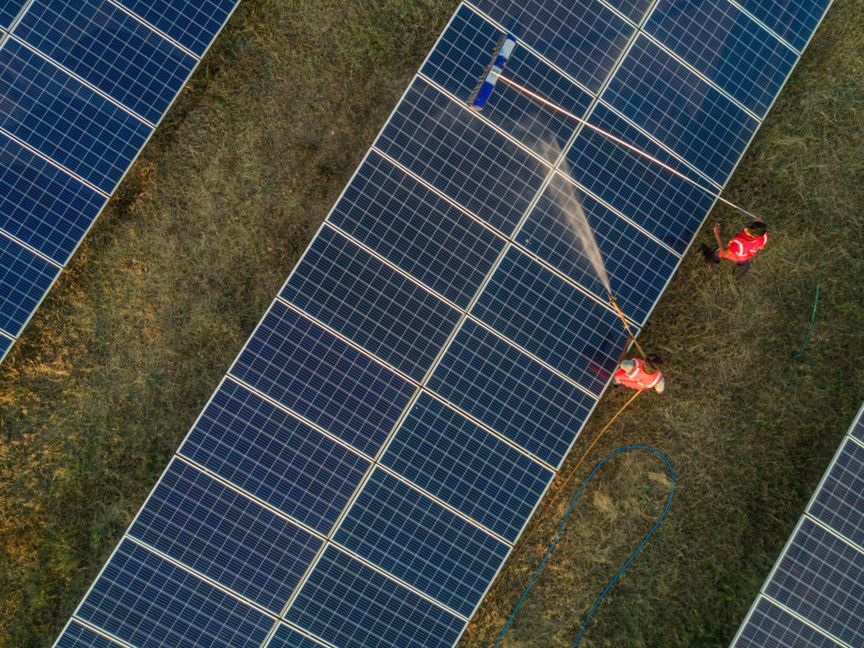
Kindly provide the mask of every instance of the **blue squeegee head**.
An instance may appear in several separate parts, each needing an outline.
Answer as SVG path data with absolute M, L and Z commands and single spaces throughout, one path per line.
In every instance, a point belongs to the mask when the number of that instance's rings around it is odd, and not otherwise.
M 468 105 L 472 110 L 480 111 L 484 108 L 495 86 L 499 74 L 502 73 L 516 45 L 516 38 L 511 34 L 507 34 L 496 49 L 491 62 L 487 67 L 477 86 L 468 100 Z

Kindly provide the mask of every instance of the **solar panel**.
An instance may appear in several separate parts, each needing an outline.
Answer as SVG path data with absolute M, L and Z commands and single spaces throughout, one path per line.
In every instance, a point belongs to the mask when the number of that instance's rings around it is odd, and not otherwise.
M 71 256 L 198 63 L 213 38 L 236 5 L 236 0 L 214 4 L 173 0 L 146 3 L 92 0 L 70 3 L 63 0 L 11 0 L 0 4 L 0 38 L 0 237 L 4 238 L 0 287 L 1 360 Z
M 789 48 L 741 9 L 708 6 L 694 39 L 713 39 L 725 62 L 693 55 L 686 43 L 697 26 L 662 2 L 481 1 L 461 4 L 310 245 L 239 355 L 60 639 L 84 625 L 101 636 L 136 646 L 188 643 L 287 646 L 451 646 L 459 639 L 606 386 L 626 337 L 604 290 L 561 221 L 561 209 L 579 200 L 597 232 L 615 294 L 635 328 L 645 321 L 713 203 L 712 196 L 500 84 L 482 114 L 469 110 L 464 103 L 496 43 L 511 29 L 519 38 L 507 69 L 515 78 L 638 146 L 713 191 L 719 191 L 739 159 L 792 66 L 784 66 Z M 749 73 L 744 61 L 774 66 L 753 81 L 736 87 L 735 74 Z M 152 20 L 175 39 L 168 25 Z
M 777 561 L 733 643 L 736 648 L 760 645 L 833 646 L 864 646 L 864 494 L 864 445 L 860 438 L 864 413 L 863 405 L 791 537 Z

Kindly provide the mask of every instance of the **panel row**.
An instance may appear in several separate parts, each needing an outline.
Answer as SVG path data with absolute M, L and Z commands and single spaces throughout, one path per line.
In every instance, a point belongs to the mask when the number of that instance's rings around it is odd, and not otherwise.
M 233 8 L 236 0 L 210 0 L 205 3 L 177 0 L 154 2 L 89 0 L 71 4 L 62 0 L 12 1 L 0 6 L 0 27 L 11 30 L 0 47 L 0 187 L 0 330 L 15 339 L 106 203 L 131 164 Z M 0 358 L 9 346 L 3 343 Z

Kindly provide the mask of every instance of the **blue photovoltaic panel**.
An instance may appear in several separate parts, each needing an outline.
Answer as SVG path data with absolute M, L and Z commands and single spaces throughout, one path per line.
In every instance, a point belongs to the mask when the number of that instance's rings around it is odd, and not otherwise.
M 504 34 L 473 11 L 463 6 L 456 13 L 448 28 L 420 71 L 460 100 L 467 101 Z M 567 143 L 577 123 L 542 105 L 503 83 L 499 83 L 483 109 L 483 116 L 552 163 Z M 533 89 L 546 98 L 580 116 L 584 115 L 592 99 L 590 95 L 524 48 L 517 46 L 507 62 L 506 75 L 522 85 Z
M 60 263 L 65 264 L 88 228 L 108 199 L 86 185 L 31 152 L 16 142 L 0 134 L 0 228 Z
M 237 4 L 239 0 L 121 0 L 121 4 L 197 55 L 202 56 Z
M 652 12 L 644 29 L 758 115 L 764 115 L 797 60 L 797 55 L 784 44 L 767 34 L 764 29 L 728 0 L 662 0 Z
M 375 455 L 416 389 L 413 385 L 279 302 L 275 302 L 231 369 L 230 373 L 368 455 Z
M 0 334 L 0 360 L 2 360 L 8 350 L 11 346 L 13 341 L 10 339 Z
M 277 614 L 281 611 L 304 572 L 311 563 L 322 543 L 320 539 L 176 458 L 161 479 L 127 534 L 205 575 Z
M 593 398 L 473 321 L 466 320 L 429 380 L 429 388 L 536 456 L 554 466 L 559 465 L 595 402 Z
M 21 329 L 51 285 L 59 272 L 59 268 L 5 236 L 0 235 L 0 329 L 13 336 L 17 336 Z
M 864 646 L 864 553 L 819 526 L 805 517 L 782 557 L 772 579 L 766 584 L 765 593 L 786 607 L 814 623 L 851 646 Z
M 677 256 L 611 211 L 598 201 L 579 191 L 568 181 L 557 175 L 551 180 L 517 236 L 518 242 L 563 273 L 574 279 L 601 299 L 608 300 L 608 295 L 577 236 L 561 213 L 573 213 L 581 206 L 605 262 L 605 268 L 618 303 L 627 315 L 640 323 L 644 321 L 678 262 Z
M 197 648 L 204 645 L 213 648 L 251 648 L 260 646 L 273 624 L 269 617 L 128 540 L 124 539 L 76 613 L 78 617 L 108 631 L 113 635 L 136 646 L 171 646 L 175 648 Z
M 583 186 L 652 234 L 678 253 L 684 252 L 714 201 L 713 196 L 631 151 L 588 128 L 583 128 L 568 151 L 565 170 Z M 710 187 L 710 183 L 691 170 L 603 104 L 598 104 L 589 118 L 590 122 L 662 161 L 704 187 Z
M 423 80 L 416 79 L 374 145 L 392 157 L 448 196 L 505 234 L 511 234 L 546 175 L 546 166 L 484 123 L 466 107 L 456 103 Z
M 607 0 L 607 4 L 611 5 L 627 16 L 632 21 L 639 23 L 646 11 L 652 3 L 652 0 Z
M 847 440 L 836 458 L 823 483 L 810 506 L 808 513 L 858 545 L 864 548 L 864 448 L 853 441 Z
M 16 27 L 14 34 L 124 105 L 154 123 L 160 119 L 194 67 L 196 60 L 106 0 L 82 0 L 72 3 L 61 0 L 35 0 Z
M 453 646 L 465 625 L 462 620 L 329 545 L 287 613 L 286 619 L 341 648 L 361 648 L 394 647 L 403 648 L 441 648 Z
M 505 240 L 402 171 L 372 150 L 330 215 L 329 222 L 341 229 L 462 308 L 466 307 L 505 245 Z
M 27 4 L 27 0 L 0 0 L 0 27 L 5 28 L 9 28 L 12 22 L 21 9 Z
M 5 109 L 0 115 L 0 126 L 33 147 L 86 179 L 109 194 L 144 144 L 152 129 L 12 39 L 7 39 L 0 50 L 0 100 Z
M 554 474 L 549 470 L 424 392 L 419 397 L 395 435 L 381 459 L 381 463 L 408 479 L 436 497 L 513 543 Z
M 266 645 L 269 648 L 320 648 L 321 644 L 318 643 L 291 629 L 284 625 L 280 624 L 274 635 Z
M 627 343 L 627 336 L 617 315 L 514 248 L 510 248 L 474 307 L 471 313 L 537 357 L 597 394 L 601 392 L 616 365 L 618 355 Z
M 334 541 L 465 616 L 470 616 L 507 554 L 508 546 L 382 470 L 376 468 L 342 521 L 334 537 Z
M 724 183 L 746 148 L 759 123 L 716 89 L 701 79 L 644 36 L 639 36 L 613 77 L 602 96 L 605 101 L 718 183 Z
M 117 648 L 122 645 L 109 640 L 73 620 L 71 621 L 58 640 L 56 644 L 57 648 Z
M 841 648 L 839 644 L 828 638 L 784 610 L 765 599 L 760 598 L 746 626 L 734 644 L 734 648 Z
M 421 380 L 459 319 L 459 312 L 332 229 L 325 227 L 311 244 L 280 296 L 416 380 Z
M 611 10 L 596 0 L 586 0 L 579 2 L 568 0 L 477 0 L 476 6 L 504 27 L 515 34 L 592 91 L 598 89 L 621 54 L 633 32 L 633 28 Z
M 323 534 L 328 533 L 369 467 L 368 461 L 232 381 L 226 379 L 220 387 L 178 452 L 232 483 Z
M 830 3 L 830 0 L 737 0 L 739 4 L 797 49 L 803 49 L 821 20 Z

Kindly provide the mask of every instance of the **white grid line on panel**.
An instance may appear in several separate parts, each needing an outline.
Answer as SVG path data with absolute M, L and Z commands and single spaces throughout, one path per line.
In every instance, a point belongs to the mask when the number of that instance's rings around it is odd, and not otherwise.
M 774 38 L 800 57 L 804 50 L 798 50 L 772 29 L 750 12 L 743 7 L 744 6 L 734 0 L 727 0 L 732 4 L 739 9 L 742 13 L 746 15 L 755 23 Z
M 0 132 L 5 136 L 55 168 L 83 184 L 100 195 L 106 198 L 110 198 L 112 194 L 110 194 L 99 188 L 64 166 L 3 128 L 0 128 Z M 70 259 L 74 254 L 74 250 L 70 255 Z M 83 239 L 87 232 L 84 233 Z M 104 210 L 104 206 L 100 213 Z
M 829 639 L 846 648 L 854 648 L 851 645 L 843 641 L 826 630 L 772 597 L 764 593 L 759 593 L 761 597 L 812 629 Z
M 49 56 L 12 33 L 11 37 L 15 42 L 64 73 L 127 114 L 152 129 L 155 129 L 156 124 L 150 121 L 80 76 L 53 59 Z
M 136 648 L 136 646 L 117 637 L 108 631 L 101 628 L 86 620 L 73 615 L 64 627 L 54 645 L 58 642 L 60 637 L 64 634 L 73 621 L 82 626 L 110 641 L 129 648 Z
M 61 270 L 65 267 L 55 260 L 49 257 L 32 246 L 22 241 L 15 236 L 4 229 L 0 227 L 0 234 L 39 257 L 51 265 Z
M 196 54 L 141 17 L 115 0 L 105 0 L 110 4 L 117 9 L 121 11 L 160 37 L 167 42 L 196 60 L 199 61 L 204 57 Z
M 558 168 L 558 164 L 565 158 L 570 145 L 581 131 L 583 127 L 580 123 L 574 131 L 570 141 L 562 150 L 561 154 L 554 164 L 550 164 L 545 158 L 514 138 L 500 127 L 489 120 L 483 113 L 470 110 L 465 103 L 424 75 L 418 73 L 417 77 L 422 79 L 453 102 L 493 129 L 499 134 L 544 165 L 547 169 L 581 191 L 595 199 L 616 215 L 676 256 L 681 256 L 664 242 L 646 230 L 616 208 L 610 205 L 603 199 L 581 185 L 569 174 Z M 541 186 L 535 199 L 525 210 L 528 215 L 548 182 L 548 177 Z M 511 237 L 516 237 L 520 229 L 518 224 Z M 594 99 L 588 110 L 592 111 L 598 99 Z M 375 148 L 376 152 L 392 160 L 387 154 Z M 467 211 L 464 206 L 459 209 Z M 398 162 L 394 161 L 397 166 L 401 166 Z M 691 164 L 687 163 L 688 169 Z
M 574 85 L 578 88 L 591 96 L 595 96 L 595 93 L 578 81 L 570 74 L 566 72 L 530 45 L 524 42 L 517 36 L 517 43 Z M 464 6 L 480 17 L 495 28 L 505 33 L 510 33 L 510 30 L 506 28 L 470 2 L 463 1 L 460 6 Z M 493 53 L 490 51 L 489 56 L 491 57 Z

